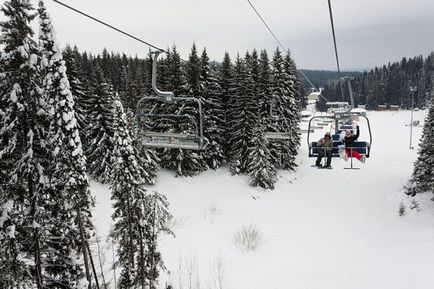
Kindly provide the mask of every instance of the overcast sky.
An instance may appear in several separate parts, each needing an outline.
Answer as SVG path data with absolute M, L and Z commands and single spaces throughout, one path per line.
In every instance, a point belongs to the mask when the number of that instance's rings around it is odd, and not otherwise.
M 211 59 L 221 60 L 225 51 L 229 52 L 231 57 L 235 57 L 237 52 L 244 54 L 246 50 L 259 49 L 266 49 L 271 53 L 278 45 L 245 0 L 64 0 L 63 2 L 107 22 L 159 47 L 166 48 L 175 43 L 183 58 L 187 58 L 191 46 L 194 40 L 199 49 L 206 47 Z M 434 0 L 332 0 L 341 69 L 369 68 L 421 54 L 425 56 L 434 50 Z M 284 46 L 290 49 L 298 68 L 321 69 L 336 69 L 333 44 L 328 11 L 327 0 L 251 0 Z M 143 56 L 147 53 L 148 47 L 124 36 L 63 7 L 50 0 L 46 0 L 46 5 L 52 18 L 59 42 L 63 45 L 67 43 L 76 44 L 80 49 L 98 53 L 104 48 L 129 54 Z M 36 7 L 38 1 L 30 0 Z

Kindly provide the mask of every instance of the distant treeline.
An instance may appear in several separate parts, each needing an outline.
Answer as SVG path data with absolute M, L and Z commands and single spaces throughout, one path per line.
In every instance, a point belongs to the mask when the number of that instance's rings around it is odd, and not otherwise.
M 364 72 L 355 76 L 351 83 L 354 95 L 354 99 L 355 105 L 366 105 L 367 109 L 377 109 L 379 105 L 399 105 L 402 109 L 407 109 L 411 108 L 412 102 L 412 96 L 414 92 L 414 107 L 424 108 L 433 91 L 434 83 L 434 52 L 431 52 L 426 58 L 419 56 L 408 59 L 404 57 L 401 61 L 375 68 L 368 72 Z M 342 95 L 340 85 L 336 82 L 331 81 L 326 84 L 322 93 L 324 97 L 319 100 L 317 107 L 320 110 L 325 110 L 326 99 L 329 101 L 340 101 L 344 100 L 349 102 L 349 91 L 346 85 L 343 86 L 344 97 Z
M 317 89 L 325 87 L 327 83 L 331 80 L 338 79 L 340 74 L 336 71 L 320 70 L 312 70 L 302 69 L 302 71 L 306 76 L 309 80 Z M 309 91 L 311 85 L 308 81 L 302 74 L 298 69 L 299 78 L 303 87 L 305 88 L 305 91 Z M 359 76 L 362 72 L 352 71 L 345 71 L 340 73 L 343 76 Z

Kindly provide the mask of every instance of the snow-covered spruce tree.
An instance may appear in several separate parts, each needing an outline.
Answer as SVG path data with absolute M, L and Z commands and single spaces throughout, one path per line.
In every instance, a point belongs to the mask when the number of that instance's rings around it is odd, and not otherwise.
M 173 46 L 170 54 L 167 55 L 167 59 L 163 62 L 159 62 L 157 72 L 158 73 L 157 78 L 161 84 L 164 90 L 171 91 L 177 96 L 185 95 L 185 91 L 186 81 L 183 68 L 181 62 L 180 56 L 175 46 Z M 176 149 L 166 149 L 158 150 L 161 166 L 167 168 L 177 170 L 177 175 L 184 175 L 181 173 L 182 169 L 179 167 L 180 163 L 178 159 L 179 157 L 180 151 Z M 181 125 L 183 120 L 180 121 L 174 118 L 156 118 L 153 126 L 153 130 L 165 132 L 182 132 L 180 125 Z M 179 108 L 179 104 L 162 104 L 160 107 L 158 112 L 162 114 L 176 114 Z
M 86 287 L 85 285 L 90 279 L 87 247 L 87 239 L 92 235 L 91 211 L 93 203 L 86 174 L 86 161 L 82 149 L 74 105 L 74 100 L 71 91 L 61 50 L 57 45 L 52 24 L 43 2 L 39 1 L 39 20 L 40 25 L 39 46 L 42 55 L 41 68 L 44 77 L 43 82 L 43 92 L 51 120 L 48 135 L 48 147 L 52 155 L 47 156 L 50 162 L 48 169 L 50 195 L 47 207 L 51 214 L 49 221 L 44 228 L 48 247 L 44 255 L 45 275 L 46 281 L 44 285 L 48 288 L 75 288 Z M 84 259 L 85 268 L 81 267 Z M 86 279 L 84 272 L 83 268 L 86 272 Z
M 301 140 L 300 126 L 301 116 L 301 106 L 300 83 L 294 61 L 292 59 L 289 53 L 287 53 L 284 58 L 283 63 L 283 69 L 286 82 L 287 93 L 281 97 L 281 105 L 282 103 L 281 111 L 282 115 L 288 120 L 290 128 L 291 136 L 289 140 L 289 150 L 284 149 L 282 152 L 282 168 L 295 170 L 296 165 L 295 160 Z
M 7 20 L 0 23 L 1 35 L 3 46 L 0 57 L 1 68 L 0 75 L 0 109 L 1 113 L 0 136 L 0 168 L 5 182 L 0 182 L 0 250 L 1 288 L 42 288 L 44 283 L 42 265 L 43 255 L 46 248 L 43 242 L 45 236 L 44 225 L 48 218 L 46 208 L 46 203 L 48 198 L 46 189 L 47 177 L 46 173 L 47 159 L 46 130 L 49 123 L 45 111 L 45 106 L 40 87 L 40 74 L 37 66 L 38 60 L 36 43 L 32 40 L 33 32 L 29 23 L 34 19 L 33 8 L 28 0 L 11 0 L 3 3 L 1 10 Z
M 246 61 L 248 73 L 248 79 L 246 87 L 249 98 L 248 106 L 249 122 L 247 134 L 252 136 L 248 143 L 248 152 L 246 156 L 246 165 L 247 169 L 246 173 L 250 174 L 250 184 L 254 186 L 259 186 L 266 189 L 273 189 L 277 179 L 276 172 L 272 159 L 273 157 L 268 148 L 268 141 L 264 136 L 265 126 L 264 117 L 261 113 L 261 105 L 265 96 L 265 92 L 261 88 L 259 84 L 261 77 L 261 70 L 257 52 L 254 49 L 251 55 L 247 54 L 246 57 Z
M 227 125 L 230 121 L 229 113 L 230 109 L 230 97 L 231 93 L 230 92 L 231 84 L 233 80 L 233 68 L 230 57 L 228 52 L 226 51 L 223 59 L 221 68 L 218 74 L 218 78 L 219 84 L 221 88 L 221 93 L 223 108 L 222 106 L 223 112 L 223 117 L 222 121 L 223 125 L 223 131 L 224 141 L 223 145 L 225 156 L 229 155 L 228 154 L 228 145 L 230 136 L 228 127 Z
M 157 79 L 161 83 L 164 90 L 173 92 L 175 96 L 180 96 L 185 95 L 185 91 L 186 81 L 179 54 L 175 46 L 173 46 L 170 54 L 167 55 L 167 59 L 158 66 L 158 68 L 165 68 L 161 70 L 157 68 L 157 73 L 161 72 Z M 178 126 L 183 123 L 174 118 L 155 118 L 154 125 L 155 130 L 164 132 L 171 131 L 180 132 L 181 128 Z M 162 164 L 165 167 L 173 167 L 169 164 L 176 158 L 177 152 L 176 150 L 161 150 Z M 158 112 L 162 114 L 176 114 L 179 109 L 179 103 L 174 104 L 161 104 Z
M 258 82 L 258 86 L 259 92 L 261 96 L 259 99 L 259 107 L 260 115 L 262 120 L 269 118 L 270 116 L 271 94 L 272 96 L 271 87 L 271 70 L 269 58 L 266 50 L 262 50 L 260 54 L 259 65 L 260 69 L 260 73 Z
M 111 178 L 112 156 L 113 147 L 111 139 L 114 135 L 113 120 L 113 111 L 114 93 L 111 87 L 107 82 L 100 67 L 97 64 L 94 69 L 89 96 L 89 103 L 92 108 L 88 115 L 89 122 L 85 130 L 85 135 L 87 140 L 88 146 L 85 151 L 87 162 L 88 172 L 93 179 L 103 183 L 110 183 Z
M 291 132 L 294 131 L 295 137 L 295 143 L 298 143 L 297 128 L 293 126 L 298 122 L 292 119 L 294 114 L 297 114 L 298 105 L 295 100 L 294 96 L 291 92 L 291 78 L 285 70 L 285 62 L 279 49 L 277 48 L 274 54 L 272 64 L 272 80 L 271 84 L 272 96 L 271 102 L 272 108 L 272 113 L 279 116 L 281 118 L 286 118 Z M 295 159 L 297 148 L 293 142 L 294 141 L 278 140 L 272 140 L 269 147 L 275 161 L 275 166 L 285 169 L 290 169 L 294 170 L 296 166 Z M 282 131 L 279 125 L 273 126 L 275 131 Z
M 126 109 L 129 111 L 135 112 L 138 101 L 144 96 L 145 92 L 145 82 L 150 81 L 150 77 L 148 77 L 147 72 L 145 68 L 137 56 L 129 63 L 128 68 L 125 68 L 127 72 L 126 89 L 123 99 Z
M 288 85 L 289 95 L 285 99 L 285 108 L 284 113 L 285 117 L 289 119 L 289 123 L 291 127 L 291 155 L 295 157 L 297 154 L 301 141 L 301 134 L 300 127 L 302 104 L 302 98 L 300 88 L 301 86 L 294 61 L 291 57 L 289 52 L 285 55 L 284 62 L 284 70 L 286 74 Z M 287 169 L 291 167 L 285 167 Z
M 259 107 L 259 100 L 263 97 L 259 88 L 258 83 L 260 75 L 258 55 L 255 49 L 251 54 L 247 51 L 245 58 L 247 74 L 245 89 L 247 97 L 246 106 L 245 136 L 247 140 L 247 153 L 244 161 L 246 169 L 246 173 L 250 173 L 253 166 L 257 161 L 251 152 L 255 149 L 256 150 L 257 143 L 253 142 L 254 133 L 255 129 L 264 121 L 261 119 Z M 264 131 L 263 128 L 258 131 Z M 266 156 L 270 158 L 270 155 Z
M 63 52 L 63 58 L 65 61 L 65 65 L 67 69 L 68 78 L 70 85 L 70 90 L 73 96 L 75 106 L 74 104 L 75 117 L 77 121 L 81 140 L 84 147 L 85 147 L 84 140 L 84 130 L 87 125 L 86 122 L 86 117 L 88 113 L 88 100 L 82 80 L 83 76 L 82 75 L 80 64 L 80 54 L 77 47 L 75 46 L 72 48 L 68 45 Z
M 139 270 L 138 277 L 141 280 L 148 280 L 150 289 L 155 289 L 161 270 L 166 270 L 161 254 L 158 250 L 158 239 L 161 234 L 167 234 L 174 235 L 172 231 L 167 227 L 168 222 L 172 217 L 169 212 L 168 209 L 169 204 L 165 196 L 157 192 L 153 191 L 149 192 L 144 202 L 142 203 L 144 211 L 148 212 L 145 221 L 141 223 L 140 232 L 141 240 L 143 245 L 140 245 L 140 253 L 137 257 L 137 262 L 143 270 Z
M 175 169 L 177 176 L 191 176 L 196 175 L 207 169 L 207 165 L 203 158 L 202 154 L 196 151 L 180 149 L 163 150 L 164 151 L 161 157 L 161 166 L 168 168 Z M 199 98 L 200 88 L 200 59 L 198 56 L 195 44 L 193 44 L 185 70 L 186 81 L 186 89 L 185 89 L 187 96 Z M 190 133 L 194 132 L 195 128 L 191 121 L 184 119 L 175 119 L 174 121 L 175 131 L 183 133 L 189 132 Z M 184 107 L 182 113 L 197 117 L 198 113 L 198 109 L 193 102 L 187 102 Z M 168 59 L 168 61 L 173 60 L 173 54 L 172 57 Z M 182 105 L 180 102 L 176 105 Z M 176 107 L 177 111 L 180 107 Z
M 155 192 L 151 193 L 147 192 L 145 188 L 144 170 L 139 166 L 128 128 L 126 118 L 120 100 L 114 100 L 115 113 L 114 124 L 115 130 L 113 141 L 114 160 L 112 174 L 112 198 L 115 210 L 112 217 L 115 221 L 113 235 L 118 242 L 118 262 L 122 269 L 119 282 L 119 288 L 154 288 L 159 269 L 164 268 L 160 257 L 157 262 L 150 263 L 149 259 L 154 260 L 161 255 L 156 250 L 157 237 L 149 234 L 150 226 L 153 234 L 157 234 L 162 231 L 170 233 L 165 225 L 170 216 L 167 210 L 168 206 L 166 199 L 161 195 Z
M 223 122 L 224 114 L 220 87 L 215 76 L 216 72 L 215 68 L 211 69 L 209 62 L 209 58 L 205 49 L 204 49 L 201 56 L 200 92 L 199 97 L 203 104 L 204 126 L 204 136 L 208 139 L 209 143 L 206 149 L 202 154 L 209 168 L 214 169 L 219 168 L 224 160 L 224 154 L 223 150 L 224 138 Z
M 418 154 L 418 158 L 414 164 L 413 172 L 411 180 L 411 186 L 408 187 L 406 193 L 414 196 L 417 193 L 425 192 L 430 191 L 434 193 L 434 94 L 431 98 L 427 116 L 425 120 L 422 137 L 421 137 Z
M 252 147 L 249 151 L 249 157 L 255 161 L 251 163 L 249 168 L 250 182 L 251 185 L 256 187 L 257 186 L 261 187 L 265 189 L 274 189 L 274 185 L 277 180 L 276 171 L 275 167 L 271 160 L 271 154 L 268 148 L 268 140 L 264 136 L 264 131 L 265 127 L 262 122 L 258 121 L 258 125 L 254 127 L 252 142 Z
M 228 121 L 227 126 L 229 129 L 228 156 L 228 161 L 230 165 L 230 170 L 232 174 L 237 174 L 244 173 L 246 170 L 245 158 L 246 159 L 249 140 L 249 137 L 246 132 L 249 120 L 247 119 L 249 115 L 247 109 L 248 97 L 246 88 L 247 78 L 246 64 L 238 54 L 235 61 L 233 81 L 230 88 L 230 102 L 228 114 L 229 121 Z

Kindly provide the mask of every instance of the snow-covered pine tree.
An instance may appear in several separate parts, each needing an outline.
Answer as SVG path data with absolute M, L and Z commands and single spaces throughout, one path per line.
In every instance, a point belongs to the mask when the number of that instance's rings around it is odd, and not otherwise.
M 246 87 L 248 75 L 247 77 L 246 65 L 243 59 L 237 54 L 233 74 L 233 81 L 230 88 L 230 96 L 228 116 L 229 120 L 227 126 L 229 129 L 228 156 L 228 161 L 230 165 L 230 170 L 232 174 L 237 174 L 244 173 L 246 170 L 245 161 L 247 153 L 249 138 L 246 133 L 248 122 L 248 114 L 247 109 L 248 97 Z
M 85 133 L 88 144 L 85 153 L 87 160 L 88 171 L 91 177 L 96 180 L 103 183 L 110 183 L 111 178 L 112 158 L 112 153 L 113 149 L 111 139 L 114 135 L 113 122 L 113 111 L 114 93 L 111 87 L 107 82 L 100 67 L 97 64 L 94 68 L 89 97 L 89 102 L 92 109 L 88 115 L 89 121 Z
M 168 168 L 175 169 L 177 176 L 191 176 L 196 175 L 207 169 L 207 165 L 203 158 L 201 153 L 196 151 L 180 149 L 165 149 L 161 156 L 161 166 Z M 185 91 L 187 96 L 192 97 L 199 98 L 200 88 L 200 59 L 198 56 L 195 44 L 193 44 L 186 67 L 186 86 Z M 193 124 L 188 119 L 174 119 L 173 121 L 176 132 L 194 132 L 195 128 Z M 198 110 L 194 103 L 190 102 L 186 102 L 181 113 L 197 117 L 198 113 Z M 175 55 L 172 54 L 170 58 L 166 61 L 174 61 Z M 181 103 L 178 103 L 179 107 L 175 107 L 177 112 L 180 109 Z M 168 67 L 177 68 L 177 65 L 168 65 Z
M 289 52 L 285 55 L 283 64 L 287 83 L 288 90 L 289 94 L 283 99 L 284 107 L 283 114 L 289 121 L 291 128 L 290 149 L 291 147 L 290 155 L 284 157 L 284 159 L 288 159 L 293 158 L 297 155 L 298 151 L 301 141 L 301 136 L 300 127 L 301 115 L 302 103 L 300 91 L 300 81 L 297 72 L 295 64 Z M 294 169 L 295 167 L 290 163 L 284 163 L 283 168 L 286 169 Z
M 149 261 L 151 253 L 153 260 L 161 255 L 156 250 L 157 243 L 156 235 L 152 237 L 148 234 L 151 226 L 153 234 L 157 234 L 162 231 L 170 233 L 169 229 L 165 225 L 170 216 L 166 199 L 161 194 L 147 192 L 145 188 L 146 180 L 142 177 L 147 174 L 139 165 L 136 152 L 132 144 L 126 119 L 121 102 L 117 98 L 114 102 L 115 113 L 113 145 L 114 160 L 112 174 L 112 198 L 115 210 L 112 217 L 115 221 L 113 235 L 118 242 L 118 262 L 122 269 L 119 282 L 119 288 L 154 288 L 152 284 L 155 284 L 159 269 L 164 268 L 161 259 L 151 267 Z M 160 213 L 155 216 L 155 212 Z
M 167 58 L 164 62 L 160 62 L 158 67 L 163 69 L 157 69 L 157 79 L 162 86 L 164 90 L 171 91 L 177 96 L 185 95 L 185 89 L 186 83 L 185 74 L 181 63 L 181 59 L 179 53 L 176 48 L 176 46 L 173 46 L 170 54 L 167 55 Z M 159 151 L 160 163 L 162 167 L 178 170 L 179 161 L 178 160 L 179 150 L 173 149 L 163 149 Z M 181 132 L 181 128 L 180 126 L 182 121 L 178 121 L 173 118 L 156 118 L 154 124 L 154 130 L 166 132 L 168 131 Z M 166 114 L 177 114 L 178 104 L 162 104 L 159 113 Z M 178 175 L 182 175 L 180 172 Z
M 413 172 L 411 180 L 411 185 L 407 190 L 407 194 L 415 195 L 417 193 L 425 192 L 430 191 L 434 193 L 434 123 L 434 93 L 431 98 L 426 119 L 424 124 L 422 137 L 421 137 L 418 154 L 418 158 L 414 164 Z
M 147 217 L 145 222 L 141 223 L 140 232 L 141 240 L 143 245 L 140 246 L 140 253 L 137 258 L 137 263 L 140 264 L 140 268 L 144 268 L 144 270 L 139 270 L 138 277 L 141 280 L 146 279 L 149 283 L 149 289 L 155 289 L 161 272 L 162 270 L 166 270 L 161 254 L 158 250 L 158 239 L 161 234 L 175 235 L 173 233 L 167 225 L 172 216 L 168 210 L 169 204 L 165 196 L 157 192 L 153 191 L 149 192 L 144 203 L 143 201 L 143 210 L 147 212 Z
M 68 78 L 70 85 L 70 90 L 72 94 L 74 99 L 74 103 L 75 117 L 77 120 L 80 136 L 83 146 L 84 144 L 84 130 L 86 126 L 86 117 L 88 110 L 87 96 L 85 92 L 84 86 L 81 79 L 83 78 L 80 65 L 80 54 L 77 47 L 75 45 L 72 49 L 68 44 L 63 52 L 63 57 L 67 70 Z
M 231 93 L 230 92 L 231 84 L 233 80 L 233 68 L 230 57 L 228 52 L 226 51 L 223 59 L 221 68 L 218 74 L 218 79 L 221 90 L 223 108 L 223 120 L 222 118 L 223 126 L 223 133 L 224 141 L 223 145 L 225 156 L 229 155 L 228 154 L 228 145 L 230 137 L 229 130 L 227 125 L 230 121 L 230 117 L 229 113 L 230 109 L 230 97 Z
M 199 92 L 200 98 L 203 104 L 204 126 L 204 136 L 208 139 L 209 143 L 205 151 L 202 152 L 203 157 L 209 168 L 214 169 L 219 168 L 224 160 L 223 143 L 224 145 L 224 134 L 223 123 L 224 115 L 221 93 L 221 89 L 217 81 L 215 68 L 211 69 L 206 49 L 204 49 L 201 56 L 200 93 Z
M 254 127 L 252 141 L 252 148 L 249 149 L 249 157 L 255 161 L 251 162 L 249 169 L 250 181 L 251 186 L 257 186 L 261 187 L 265 189 L 274 189 L 274 185 L 277 180 L 276 171 L 275 167 L 271 160 L 271 154 L 268 147 L 269 146 L 268 141 L 264 136 L 265 125 L 262 122 L 258 121 L 257 126 Z M 258 118 L 259 121 L 259 115 Z
M 185 95 L 185 91 L 186 81 L 182 65 L 180 56 L 175 46 L 173 46 L 170 54 L 168 54 L 166 59 L 157 67 L 165 69 L 157 69 L 157 73 L 161 73 L 157 78 L 160 82 L 164 90 L 173 92 L 175 96 L 180 96 Z M 154 122 L 154 130 L 165 132 L 170 131 L 180 132 L 182 121 L 178 121 L 174 118 L 167 117 L 169 118 L 156 118 Z M 158 112 L 164 114 L 177 114 L 179 107 L 179 103 L 174 104 L 162 104 Z M 175 159 L 177 154 L 176 150 L 161 150 L 162 162 L 163 166 Z
M 288 125 L 291 130 L 291 133 L 297 129 L 294 126 L 297 121 L 292 121 L 293 114 L 298 113 L 297 110 L 292 109 L 292 106 L 298 108 L 298 104 L 295 102 L 295 98 L 291 93 L 291 78 L 285 70 L 285 62 L 279 49 L 277 48 L 273 56 L 272 67 L 272 80 L 271 84 L 272 96 L 271 102 L 272 108 L 272 113 L 288 120 Z M 272 140 L 270 143 L 270 151 L 275 161 L 275 166 L 285 169 L 295 169 L 296 165 L 295 158 L 297 146 L 294 147 L 293 141 L 279 140 Z M 281 131 L 278 125 L 273 128 L 277 131 Z M 295 143 L 297 143 L 298 139 L 296 134 Z
M 271 88 L 271 70 L 269 58 L 266 50 L 262 50 L 260 54 L 259 65 L 260 69 L 260 73 L 258 82 L 258 86 L 259 92 L 261 96 L 259 100 L 259 109 L 262 120 L 266 119 L 270 117 L 270 113 L 271 95 L 272 95 Z
M 174 45 L 170 52 L 167 56 L 166 67 L 166 77 L 163 78 L 164 84 L 164 88 L 172 92 L 177 96 L 186 95 L 186 82 L 185 73 L 183 70 L 183 68 L 180 55 L 175 45 Z
M 45 276 L 46 280 L 44 285 L 48 288 L 73 288 L 88 287 L 84 285 L 90 281 L 87 240 L 92 233 L 91 212 L 93 203 L 86 174 L 86 161 L 83 153 L 74 106 L 74 100 L 70 88 L 62 53 L 56 42 L 53 26 L 45 7 L 43 1 L 39 1 L 39 20 L 40 25 L 39 46 L 42 55 L 41 68 L 44 77 L 43 82 L 43 92 L 51 120 L 48 136 L 48 147 L 51 153 L 48 157 L 50 164 L 47 170 L 49 179 L 50 196 L 47 208 L 52 216 L 44 227 L 47 249 L 44 254 Z M 86 279 L 84 273 L 83 268 L 86 272 Z M 83 261 L 85 266 L 81 268 Z
M 137 107 L 136 107 L 139 100 L 144 96 L 145 92 L 145 82 L 150 81 L 150 77 L 148 77 L 147 72 L 144 68 L 142 61 L 136 56 L 130 63 L 127 68 L 125 68 L 127 72 L 126 89 L 123 99 L 125 106 L 126 110 L 129 111 L 135 112 Z
M 250 173 L 257 161 L 255 156 L 251 151 L 259 149 L 257 147 L 258 143 L 254 141 L 254 136 L 259 132 L 264 132 L 264 128 L 255 129 L 262 125 L 263 119 L 261 118 L 259 106 L 260 100 L 264 97 L 261 93 L 260 87 L 258 84 L 260 76 L 260 71 L 258 55 L 256 50 L 253 50 L 251 54 L 247 52 L 245 57 L 247 73 L 245 88 L 247 96 L 246 109 L 246 119 L 245 136 L 247 140 L 247 150 L 246 159 L 244 161 L 246 169 L 246 173 Z M 265 156 L 270 158 L 270 153 Z
M 0 74 L 0 121 L 0 168 L 5 182 L 0 182 L 0 250 L 1 288 L 42 288 L 44 284 L 42 262 L 45 246 L 43 241 L 45 233 L 43 227 L 48 218 L 46 208 L 47 198 L 47 152 L 46 135 L 48 120 L 45 111 L 45 106 L 40 87 L 41 80 L 37 64 L 39 60 L 36 43 L 32 40 L 33 32 L 29 23 L 34 19 L 33 8 L 28 0 L 11 0 L 3 3 L 1 10 L 7 20 L 0 23 L 3 50 L 0 56 L 1 69 Z

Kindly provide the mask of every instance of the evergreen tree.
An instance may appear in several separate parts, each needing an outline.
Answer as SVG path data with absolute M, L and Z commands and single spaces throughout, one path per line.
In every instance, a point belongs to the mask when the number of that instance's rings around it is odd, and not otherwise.
M 271 91 L 271 69 L 269 60 L 268 55 L 266 50 L 262 50 L 260 54 L 259 64 L 260 68 L 260 73 L 258 81 L 258 87 L 260 96 L 259 99 L 259 112 L 262 119 L 266 119 L 270 117 L 270 112 L 271 106 L 270 108 L 272 98 L 271 97 L 272 92 Z
M 230 99 L 231 91 L 230 93 L 231 86 L 233 79 L 233 68 L 230 57 L 228 52 L 225 52 L 221 68 L 219 72 L 218 80 L 221 88 L 222 108 L 224 112 L 222 121 L 224 142 L 223 145 L 225 155 L 227 156 L 229 148 L 228 147 L 230 140 L 230 131 L 227 125 L 230 121 L 229 110 L 230 112 L 230 103 L 231 103 Z
M 136 57 L 128 66 L 127 70 L 127 77 L 126 90 L 124 98 L 125 107 L 129 111 L 135 112 L 138 101 L 144 96 L 145 92 L 145 83 L 150 80 L 140 60 Z
M 246 134 L 248 122 L 248 114 L 247 109 L 248 97 L 246 88 L 247 76 L 246 65 L 243 59 L 238 55 L 235 61 L 233 82 L 232 82 L 230 90 L 230 98 L 229 123 L 226 124 L 229 128 L 228 159 L 230 166 L 231 173 L 234 174 L 244 173 L 246 170 L 246 166 L 245 162 L 246 158 L 249 139 L 249 136 Z
M 89 102 L 92 109 L 88 115 L 89 119 L 88 125 L 85 133 L 88 144 L 85 153 L 88 163 L 88 169 L 91 177 L 100 182 L 105 183 L 110 183 L 111 178 L 112 158 L 112 153 L 113 149 L 111 139 L 114 135 L 113 120 L 113 111 L 114 93 L 110 85 L 107 83 L 102 71 L 99 66 L 95 66 L 89 97 Z
M 39 60 L 36 44 L 32 39 L 33 31 L 29 25 L 35 16 L 32 12 L 33 8 L 28 0 L 11 0 L 4 3 L 1 10 L 6 17 L 6 21 L 0 23 L 1 33 L 4 49 L 0 56 L 1 69 L 0 74 L 0 109 L 1 113 L 0 138 L 0 168 L 3 180 L 0 185 L 0 255 L 1 260 L 0 268 L 4 287 L 15 288 L 42 288 L 44 280 L 42 266 L 43 252 L 45 248 L 42 242 L 45 233 L 43 227 L 47 218 L 45 209 L 47 198 L 47 177 L 46 173 L 47 163 L 45 156 L 47 155 L 46 132 L 48 120 L 45 110 L 45 103 L 39 88 L 41 81 L 37 64 Z
M 268 140 L 264 136 L 264 126 L 259 121 L 258 124 L 254 129 L 252 141 L 252 146 L 249 152 L 250 157 L 255 160 L 251 165 L 249 170 L 250 180 L 250 184 L 255 187 L 257 186 L 261 187 L 265 189 L 274 189 L 274 185 L 277 180 L 276 171 L 274 166 L 271 160 L 271 156 L 270 152 L 268 148 Z
M 161 159 L 161 166 L 168 168 L 175 169 L 177 176 L 191 176 L 196 175 L 207 169 L 207 165 L 201 153 L 196 151 L 180 149 L 165 149 L 162 154 Z M 188 63 L 186 65 L 186 90 L 187 96 L 192 97 L 199 98 L 201 86 L 200 85 L 200 59 L 197 54 L 196 46 L 193 44 Z M 195 126 L 189 119 L 173 119 L 174 127 L 174 131 L 182 133 L 195 133 Z M 182 110 L 182 114 L 187 114 L 198 120 L 198 109 L 193 102 L 185 102 Z M 178 103 L 171 109 L 176 109 L 176 112 L 178 112 L 182 103 Z M 175 61 L 176 55 L 172 53 L 172 57 L 169 60 Z M 179 66 L 173 64 L 171 67 L 175 68 Z
M 209 62 L 209 58 L 206 52 L 206 49 L 204 49 L 201 56 L 200 95 L 200 99 L 204 105 L 203 104 L 204 126 L 204 136 L 208 139 L 209 143 L 204 152 L 203 151 L 203 156 L 209 168 L 215 169 L 221 166 L 224 159 L 223 144 L 224 144 L 223 125 L 224 112 L 223 109 L 221 93 L 221 89 L 215 76 L 215 69 L 211 69 Z
M 168 205 L 166 200 L 161 194 L 147 192 L 145 188 L 146 181 L 143 177 L 145 173 L 137 161 L 137 154 L 132 144 L 125 115 L 120 100 L 114 100 L 115 113 L 114 122 L 115 131 L 113 140 L 114 144 L 113 148 L 114 158 L 112 178 L 112 198 L 115 210 L 112 216 L 114 220 L 114 237 L 119 243 L 118 250 L 118 261 L 122 269 L 119 282 L 119 288 L 155 288 L 159 270 L 164 267 L 159 253 L 156 248 L 157 244 L 156 236 L 162 231 L 170 233 L 169 229 L 165 225 L 170 216 L 167 210 Z
M 420 147 L 418 153 L 418 157 L 414 165 L 412 177 L 411 181 L 412 185 L 407 189 L 407 193 L 413 195 L 417 193 L 430 191 L 434 193 L 434 124 L 434 93 L 431 98 L 431 101 L 428 109 L 428 113 L 425 122 L 422 136 L 420 142 Z
M 51 121 L 48 135 L 49 139 L 48 147 L 51 151 L 50 164 L 48 168 L 50 196 L 47 206 L 51 214 L 49 221 L 45 228 L 47 243 L 47 249 L 44 255 L 46 260 L 45 265 L 46 282 L 45 286 L 49 288 L 78 288 L 83 282 L 84 274 L 80 264 L 79 252 L 83 252 L 85 265 L 87 272 L 87 281 L 90 281 L 88 263 L 87 240 L 90 236 L 93 226 L 91 222 L 91 210 L 93 203 L 86 174 L 86 161 L 83 154 L 74 107 L 74 101 L 71 91 L 61 51 L 56 43 L 50 17 L 49 17 L 42 1 L 39 1 L 40 34 L 39 39 L 40 50 L 42 54 L 41 67 L 44 74 L 43 85 L 44 96 L 48 104 Z
M 273 57 L 272 66 L 272 82 L 271 86 L 272 96 L 270 113 L 278 117 L 269 128 L 279 132 L 284 132 L 289 129 L 291 134 L 291 138 L 289 142 L 284 140 L 274 140 L 270 141 L 270 150 L 276 167 L 280 167 L 286 169 L 295 169 L 296 165 L 295 158 L 297 151 L 299 139 L 298 130 L 298 123 L 300 116 L 299 105 L 296 99 L 296 94 L 294 86 L 294 81 L 288 72 L 290 64 L 285 65 L 285 61 L 279 49 L 276 49 Z
M 80 136 L 83 144 L 84 136 L 84 130 L 87 125 L 86 122 L 86 116 L 89 110 L 88 106 L 89 106 L 86 93 L 82 81 L 83 77 L 81 71 L 81 67 L 79 66 L 80 60 L 80 54 L 77 47 L 72 48 L 68 45 L 63 52 L 63 58 L 65 62 L 65 65 L 67 68 L 68 79 L 70 84 L 70 90 L 73 96 L 74 100 L 74 104 L 75 117 L 77 120 Z
M 297 73 L 295 63 L 288 52 L 285 56 L 283 65 L 287 84 L 288 93 L 282 101 L 284 102 L 282 114 L 288 121 L 290 128 L 291 135 L 289 141 L 289 150 L 285 150 L 286 155 L 283 155 L 283 159 L 288 161 L 284 162 L 283 167 L 285 169 L 295 169 L 295 156 L 297 155 L 298 149 L 301 143 L 300 120 L 301 122 L 301 111 L 302 103 L 300 91 L 300 82 Z
M 250 173 L 257 161 L 254 154 L 251 153 L 252 150 L 256 150 L 258 144 L 253 137 L 259 132 L 264 133 L 264 128 L 256 129 L 261 125 L 263 121 L 260 114 L 260 102 L 263 98 L 260 88 L 258 84 L 260 77 L 260 69 L 258 55 L 256 50 L 253 50 L 251 54 L 247 52 L 245 57 L 247 76 L 245 86 L 246 96 L 246 110 L 245 131 L 244 133 L 246 138 L 247 148 L 247 153 L 243 162 L 245 163 L 246 173 Z M 270 154 L 265 157 L 270 157 Z

